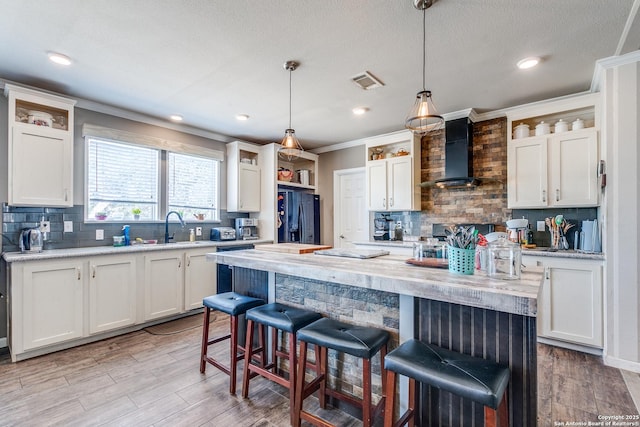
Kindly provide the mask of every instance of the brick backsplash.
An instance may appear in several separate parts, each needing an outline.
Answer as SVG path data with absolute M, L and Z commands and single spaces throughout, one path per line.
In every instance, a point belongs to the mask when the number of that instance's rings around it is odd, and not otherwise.
M 20 232 L 24 228 L 36 228 L 43 217 L 51 223 L 51 232 L 47 234 L 48 239 L 44 243 L 44 249 L 60 249 L 84 247 L 109 246 L 113 245 L 113 236 L 122 235 L 122 227 L 126 222 L 83 222 L 83 205 L 78 205 L 66 208 L 30 207 L 15 207 L 2 203 L 2 252 L 14 252 L 19 250 L 18 244 Z M 229 213 L 225 210 L 221 210 L 221 219 L 219 223 L 206 222 L 190 223 L 187 219 L 187 226 L 183 228 L 173 222 L 170 226 L 170 233 L 175 232 L 176 241 L 189 240 L 189 229 L 198 226 L 203 226 L 203 236 L 196 239 L 208 240 L 211 228 L 221 226 L 235 226 L 235 218 L 249 216 L 245 214 Z M 136 238 L 164 240 L 164 222 L 129 221 L 131 237 Z M 64 234 L 64 221 L 73 221 L 73 232 Z M 96 229 L 104 229 L 104 240 L 95 240 Z
M 432 223 L 488 223 L 501 224 L 511 217 L 511 210 L 507 208 L 507 165 L 506 118 L 498 118 L 473 124 L 473 166 L 474 176 L 485 180 L 478 187 L 455 189 L 423 188 L 420 221 L 420 236 L 431 236 Z M 445 137 L 444 131 L 422 137 L 421 181 L 431 181 L 443 178 L 445 169 Z

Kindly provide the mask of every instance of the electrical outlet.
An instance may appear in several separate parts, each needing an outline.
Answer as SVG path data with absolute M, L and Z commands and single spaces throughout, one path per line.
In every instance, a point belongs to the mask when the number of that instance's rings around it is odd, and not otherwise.
M 196 227 L 195 232 L 196 236 L 202 236 L 202 227 Z
M 537 221 L 536 226 L 536 231 L 540 232 L 544 232 L 545 230 L 545 222 L 543 221 Z
M 40 226 L 40 231 L 43 232 L 47 232 L 47 233 L 51 231 L 50 228 L 50 221 L 41 221 Z
M 97 229 L 96 232 L 96 240 L 104 240 L 104 230 L 100 229 Z
M 64 221 L 64 233 L 73 232 L 73 222 L 71 221 Z

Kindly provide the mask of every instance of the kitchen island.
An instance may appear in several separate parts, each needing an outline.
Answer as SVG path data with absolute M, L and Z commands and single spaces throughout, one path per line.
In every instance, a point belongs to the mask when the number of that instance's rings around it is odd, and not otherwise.
M 468 276 L 449 273 L 447 269 L 431 269 L 407 265 L 404 257 L 388 255 L 369 259 L 359 259 L 306 254 L 301 255 L 268 252 L 257 250 L 207 254 L 208 259 L 228 265 L 269 272 L 269 300 L 304 306 L 335 318 L 384 328 L 392 331 L 392 346 L 409 338 L 417 338 L 452 350 L 509 365 L 512 373 L 508 391 L 511 425 L 535 426 L 537 393 L 536 328 L 537 301 L 543 269 L 529 268 L 518 281 L 494 280 L 482 274 Z M 471 425 L 471 419 L 481 426 L 483 407 L 428 387 L 422 387 L 420 399 L 420 425 Z M 357 393 L 357 378 L 348 378 L 340 384 L 343 389 L 356 382 L 352 389 Z M 349 372 L 347 358 L 342 361 L 342 375 Z

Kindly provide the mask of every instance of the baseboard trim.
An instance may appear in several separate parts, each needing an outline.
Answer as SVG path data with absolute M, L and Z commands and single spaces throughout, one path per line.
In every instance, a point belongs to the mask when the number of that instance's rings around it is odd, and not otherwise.
M 631 372 L 640 373 L 640 362 L 635 362 L 617 358 L 605 354 L 604 359 L 604 363 L 608 366 L 614 367 L 620 369 L 626 370 Z
M 537 336 L 537 342 L 544 344 L 555 346 L 590 354 L 602 357 L 603 355 L 603 350 L 599 348 L 591 347 L 567 342 L 550 338 Z
M 637 409 L 640 413 L 640 375 L 635 373 L 624 370 L 620 370 L 628 390 Z

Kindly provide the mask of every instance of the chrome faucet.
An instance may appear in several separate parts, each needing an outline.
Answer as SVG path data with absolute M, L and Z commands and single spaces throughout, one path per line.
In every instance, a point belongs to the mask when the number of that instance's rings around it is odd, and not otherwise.
M 170 241 L 174 238 L 175 232 L 170 236 L 169 235 L 168 227 L 169 223 L 168 219 L 171 214 L 175 214 L 178 218 L 182 227 L 183 228 L 184 228 L 186 224 L 181 215 L 176 211 L 171 211 L 167 213 L 165 220 L 165 243 L 170 243 Z

